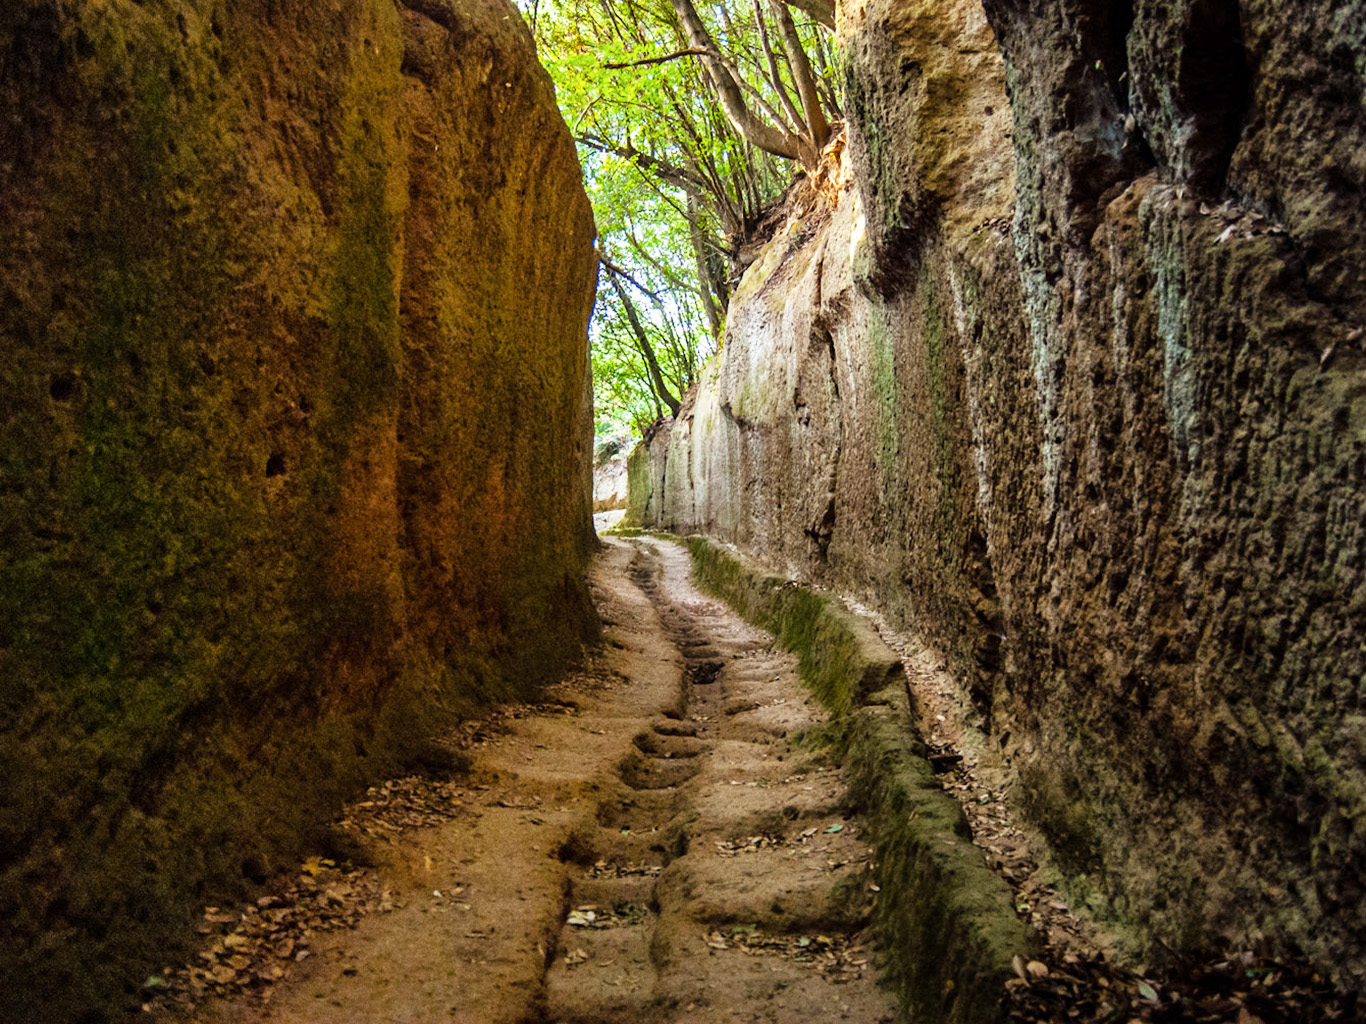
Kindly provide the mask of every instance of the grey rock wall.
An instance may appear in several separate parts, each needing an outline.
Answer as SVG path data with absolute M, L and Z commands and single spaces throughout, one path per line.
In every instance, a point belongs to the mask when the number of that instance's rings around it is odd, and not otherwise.
M 716 534 L 802 575 L 861 594 L 944 649 L 1070 884 L 1147 955 L 1263 939 L 1281 953 L 1309 955 L 1359 983 L 1366 975 L 1361 878 L 1366 859 L 1366 360 L 1364 352 L 1366 9 L 1361 3 L 871 2 L 841 8 L 848 72 L 850 186 L 833 210 L 794 216 L 745 279 L 731 309 L 723 356 L 632 470 L 632 503 L 651 525 Z

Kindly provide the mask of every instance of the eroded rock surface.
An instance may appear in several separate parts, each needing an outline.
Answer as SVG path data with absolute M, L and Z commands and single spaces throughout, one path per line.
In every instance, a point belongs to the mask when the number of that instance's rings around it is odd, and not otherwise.
M 1366 848 L 1363 725 L 1366 444 L 1362 145 L 1366 13 L 1359 4 L 1009 2 L 907 3 L 874 0 L 842 6 L 840 28 L 849 51 L 849 186 L 831 211 L 799 208 L 739 286 L 722 354 L 675 420 L 632 456 L 630 517 L 646 525 L 716 534 L 804 576 L 856 593 L 942 649 L 1073 888 L 1147 955 L 1264 940 L 1286 955 L 1304 953 L 1358 983 L 1366 977 L 1360 880 Z
M 625 509 L 628 491 L 627 470 L 627 461 L 634 444 L 631 435 L 620 435 L 606 440 L 598 444 L 595 451 L 593 475 L 593 513 L 612 512 Z
M 70 1021 L 110 999 L 140 1001 L 137 983 L 167 960 L 196 913 L 293 863 L 303 838 L 365 777 L 407 755 L 440 716 L 500 694 L 524 693 L 563 666 L 594 621 L 580 573 L 590 545 L 590 425 L 585 326 L 593 292 L 592 224 L 575 154 L 521 18 L 502 0 L 227 4 L 52 3 L 18 0 L 0 12 L 0 535 L 1 764 L 0 1017 Z

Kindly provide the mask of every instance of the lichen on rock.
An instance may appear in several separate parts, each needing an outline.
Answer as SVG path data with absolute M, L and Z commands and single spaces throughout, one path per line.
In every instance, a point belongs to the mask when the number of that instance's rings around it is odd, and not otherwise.
M 713 534 L 811 581 L 852 592 L 942 649 L 1077 899 L 1119 930 L 1132 955 L 1148 958 L 1255 943 L 1315 961 L 1348 985 L 1366 981 L 1360 890 L 1366 786 L 1358 728 L 1366 561 L 1362 411 L 1362 166 L 1349 158 L 1366 130 L 1360 5 L 1189 2 L 1116 6 L 1087 0 L 926 4 L 875 1 L 841 6 L 853 184 L 799 246 L 781 230 L 736 294 L 718 369 L 633 463 L 631 504 L 642 525 Z M 711 401 L 729 414 L 704 441 L 695 417 Z

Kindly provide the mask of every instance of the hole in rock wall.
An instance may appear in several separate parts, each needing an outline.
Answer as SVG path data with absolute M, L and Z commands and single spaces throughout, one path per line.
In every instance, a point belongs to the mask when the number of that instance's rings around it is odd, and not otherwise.
M 75 376 L 70 373 L 55 375 L 51 378 L 49 390 L 50 396 L 54 401 L 67 402 L 73 398 L 76 385 Z
M 1215 194 L 1224 187 L 1231 158 L 1243 125 L 1250 92 L 1249 74 L 1245 54 L 1238 0 L 1206 0 L 1193 6 L 1187 20 L 1177 73 L 1178 103 L 1188 109 L 1186 153 L 1181 154 L 1177 173 L 1195 187 Z

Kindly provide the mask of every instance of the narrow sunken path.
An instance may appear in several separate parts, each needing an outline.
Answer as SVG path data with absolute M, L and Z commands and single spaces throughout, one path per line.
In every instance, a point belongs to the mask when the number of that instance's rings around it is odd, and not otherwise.
M 664 540 L 610 540 L 594 572 L 594 592 L 606 626 L 607 645 L 589 672 L 552 690 L 550 702 L 509 719 L 507 731 L 478 746 L 455 818 L 372 844 L 374 884 L 386 890 L 385 909 L 365 915 L 355 929 L 313 936 L 312 954 L 263 991 L 207 1004 L 180 1019 L 220 1022 L 423 1022 L 605 1024 L 745 1022 L 892 1022 L 893 999 L 876 985 L 873 950 L 863 932 L 871 899 L 870 855 L 857 820 L 846 816 L 839 773 L 793 739 L 825 717 L 797 682 L 794 658 L 773 649 L 770 638 L 691 586 L 686 551 Z

